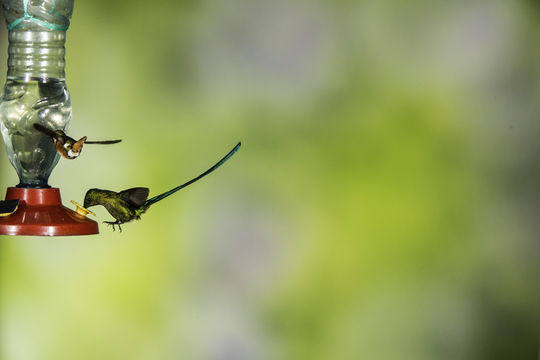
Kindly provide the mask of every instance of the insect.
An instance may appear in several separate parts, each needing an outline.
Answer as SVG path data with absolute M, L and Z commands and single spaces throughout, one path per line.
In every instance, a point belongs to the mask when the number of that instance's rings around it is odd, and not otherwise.
M 77 158 L 80 154 L 82 150 L 83 144 L 113 144 L 121 142 L 121 140 L 92 141 L 87 141 L 86 135 L 77 141 L 74 139 L 68 136 L 61 130 L 53 130 L 46 127 L 38 123 L 34 123 L 34 128 L 39 131 L 51 137 L 54 143 L 56 149 L 58 153 L 62 156 L 67 159 L 73 159 Z
M 121 225 L 134 220 L 139 220 L 141 215 L 147 211 L 150 206 L 158 202 L 209 174 L 226 162 L 229 158 L 237 152 L 241 145 L 240 141 L 230 152 L 214 165 L 206 171 L 185 183 L 159 195 L 148 199 L 149 189 L 145 187 L 137 187 L 117 192 L 99 189 L 91 189 L 86 192 L 84 200 L 84 209 L 92 206 L 101 205 L 105 207 L 112 217 L 117 220 L 113 222 L 109 221 L 103 222 L 112 226 L 114 231 L 116 225 L 122 232 Z

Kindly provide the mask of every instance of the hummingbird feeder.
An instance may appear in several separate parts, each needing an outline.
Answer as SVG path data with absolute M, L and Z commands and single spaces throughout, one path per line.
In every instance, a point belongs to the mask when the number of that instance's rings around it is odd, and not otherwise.
M 65 82 L 65 38 L 73 8 L 73 0 L 2 0 L 3 12 L 6 19 L 9 43 L 7 80 L 0 98 L 0 128 L 9 160 L 17 172 L 20 183 L 15 187 L 8 187 L 4 201 L 0 201 L 0 235 L 40 235 L 53 236 L 98 234 L 98 223 L 85 217 L 88 211 L 78 205 L 75 212 L 62 205 L 59 189 L 49 186 L 48 179 L 60 157 L 51 138 L 35 129 L 34 124 L 40 124 L 51 129 L 64 130 L 71 124 L 71 98 Z

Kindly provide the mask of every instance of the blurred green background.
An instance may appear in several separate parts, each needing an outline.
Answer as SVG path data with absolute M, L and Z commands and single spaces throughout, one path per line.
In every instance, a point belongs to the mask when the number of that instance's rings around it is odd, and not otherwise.
M 535 1 L 351 1 L 265 0 L 141 1 L 77 0 L 67 42 L 67 82 L 73 101 L 72 137 L 123 138 L 121 145 L 88 148 L 77 161 L 61 160 L 49 182 L 61 188 L 64 202 L 81 201 L 87 188 L 121 189 L 147 185 L 154 196 L 202 172 L 241 140 L 244 146 L 225 166 L 199 183 L 154 206 L 140 221 L 126 224 L 122 234 L 102 225 L 98 237 L 2 237 L 0 244 L 0 358 L 9 360 L 118 359 L 270 360 L 279 359 L 538 359 L 540 318 L 540 141 L 540 8 Z M 2 146 L 0 151 L 1 189 L 19 182 Z M 5 82 L 8 34 L 1 27 L 0 80 Z M 102 207 L 96 209 L 99 221 L 112 219 Z

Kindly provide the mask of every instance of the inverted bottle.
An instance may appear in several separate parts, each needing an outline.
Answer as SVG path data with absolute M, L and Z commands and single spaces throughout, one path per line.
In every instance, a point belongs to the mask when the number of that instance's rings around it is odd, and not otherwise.
M 3 7 L 9 32 L 8 67 L 7 80 L 0 98 L 0 128 L 6 147 L 7 154 L 19 177 L 19 187 L 48 187 L 48 178 L 60 158 L 51 139 L 34 128 L 35 123 L 54 129 L 64 130 L 71 124 L 71 104 L 70 95 L 65 83 L 65 37 L 73 7 L 73 0 L 48 0 L 40 1 L 18 0 L 3 0 Z

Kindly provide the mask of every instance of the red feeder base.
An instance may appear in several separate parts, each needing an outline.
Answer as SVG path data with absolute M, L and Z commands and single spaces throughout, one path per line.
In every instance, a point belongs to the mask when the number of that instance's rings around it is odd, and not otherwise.
M 0 217 L 0 235 L 26 235 L 49 236 L 90 235 L 99 233 L 98 223 L 63 206 L 61 202 L 60 192 L 58 188 L 50 188 L 44 189 L 8 187 L 5 200 L 20 199 L 17 211 L 5 217 Z

